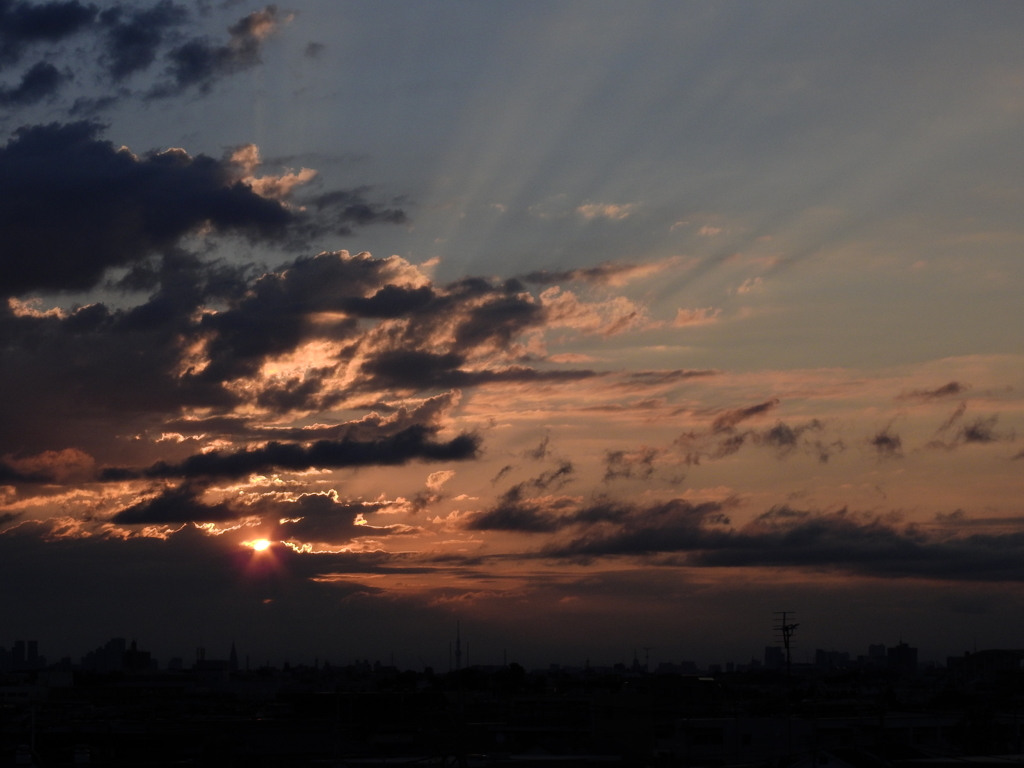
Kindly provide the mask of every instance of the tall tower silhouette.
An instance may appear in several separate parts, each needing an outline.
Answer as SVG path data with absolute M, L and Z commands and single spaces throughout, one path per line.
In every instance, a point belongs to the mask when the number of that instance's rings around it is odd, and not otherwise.
M 455 666 L 456 670 L 461 670 L 461 659 L 462 653 L 461 646 L 460 623 L 461 622 L 457 621 L 457 633 L 455 647 Z

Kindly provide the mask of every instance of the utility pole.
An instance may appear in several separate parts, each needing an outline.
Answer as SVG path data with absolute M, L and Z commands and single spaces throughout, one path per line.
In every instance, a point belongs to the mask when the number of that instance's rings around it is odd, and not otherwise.
M 775 612 L 774 629 L 777 640 L 782 640 L 786 653 L 787 683 L 787 757 L 791 759 L 793 752 L 792 715 L 792 689 L 791 666 L 792 637 L 799 624 L 791 622 L 796 613 L 792 611 Z
M 455 644 L 455 668 L 458 672 L 461 668 L 462 651 L 461 646 L 460 623 L 461 622 L 457 621 L 457 634 Z
M 781 611 L 775 613 L 774 627 L 773 628 L 777 640 L 781 640 L 786 652 L 787 677 L 791 677 L 791 660 L 792 638 L 795 631 L 800 625 L 796 623 L 790 623 L 791 619 L 795 617 L 795 612 L 791 611 Z

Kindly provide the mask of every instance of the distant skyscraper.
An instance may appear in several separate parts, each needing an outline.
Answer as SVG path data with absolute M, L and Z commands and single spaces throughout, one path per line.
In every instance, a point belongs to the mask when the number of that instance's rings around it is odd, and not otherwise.
M 917 670 L 917 663 L 918 649 L 910 646 L 902 641 L 895 647 L 887 648 L 887 657 L 889 669 L 905 674 L 914 674 Z

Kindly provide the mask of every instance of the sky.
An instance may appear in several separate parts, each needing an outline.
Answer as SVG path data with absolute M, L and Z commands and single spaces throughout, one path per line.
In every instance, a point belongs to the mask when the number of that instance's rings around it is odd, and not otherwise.
M 910 642 L 929 661 L 981 647 L 1021 647 L 1024 630 L 1024 218 L 1024 5 L 1012 3 L 615 2 L 337 2 L 0 0 L 0 580 L 1 647 L 31 636 L 50 657 L 78 656 L 114 635 L 135 638 L 158 657 L 238 651 L 270 663 L 365 658 L 446 669 L 457 621 L 472 663 L 613 664 L 649 650 L 651 662 L 745 663 L 773 642 L 773 612 L 796 611 L 798 662 L 820 648 L 866 653 L 868 643 Z

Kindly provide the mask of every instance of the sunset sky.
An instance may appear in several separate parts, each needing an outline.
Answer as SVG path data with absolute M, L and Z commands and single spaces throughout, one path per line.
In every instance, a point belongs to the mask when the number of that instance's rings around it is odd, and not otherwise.
M 222 657 L 232 641 L 259 662 L 371 659 L 444 669 L 457 620 L 475 663 L 614 664 L 649 646 L 652 661 L 745 662 L 771 644 L 773 611 L 797 611 L 797 661 L 821 647 L 865 654 L 868 643 L 911 642 L 930 661 L 978 647 L 1024 647 L 1024 3 L 996 2 L 341 2 L 337 0 L 108 2 L 0 0 L 0 631 L 0 647 L 31 636 L 48 656 L 78 655 L 115 635 L 135 638 L 159 657 L 188 656 L 200 642 Z

